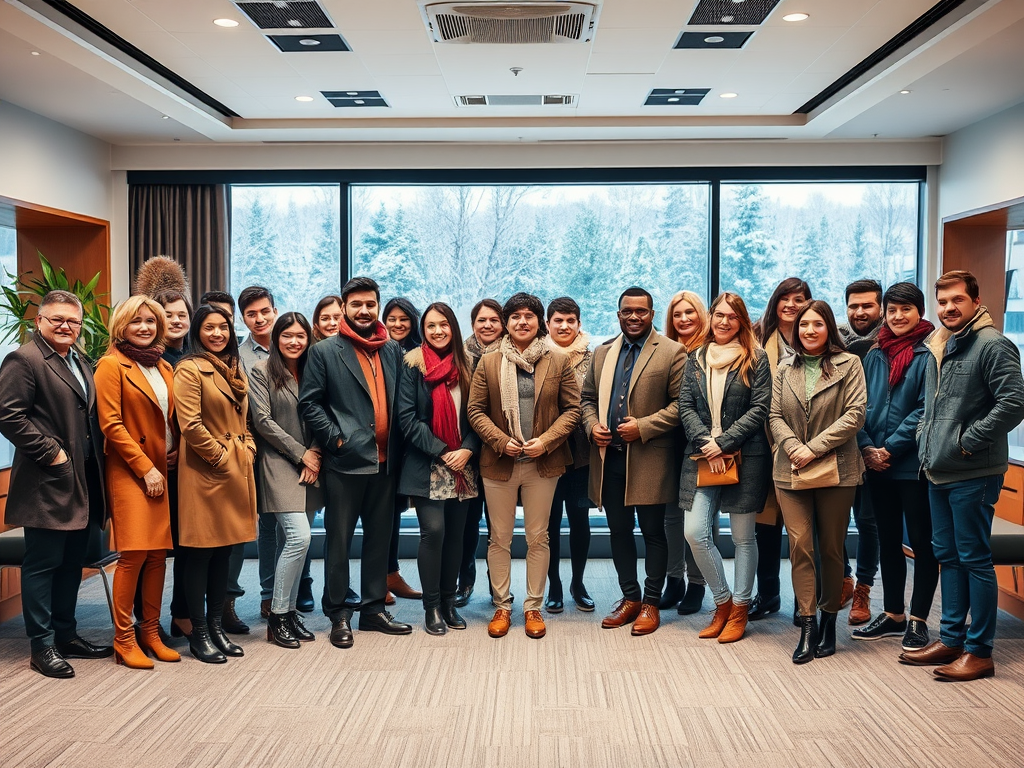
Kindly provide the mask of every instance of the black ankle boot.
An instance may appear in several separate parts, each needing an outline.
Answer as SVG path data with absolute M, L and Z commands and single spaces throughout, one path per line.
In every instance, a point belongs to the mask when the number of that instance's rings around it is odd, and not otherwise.
M 306 628 L 297 611 L 291 611 L 287 616 L 292 633 L 299 642 L 313 642 L 316 638 L 314 634 Z
M 660 610 L 667 610 L 674 607 L 682 600 L 685 590 L 685 583 L 684 578 L 668 576 L 666 580 L 665 588 L 659 606 Z
M 801 633 L 799 642 L 792 658 L 794 664 L 803 664 L 812 660 L 815 656 L 815 650 L 818 639 L 818 634 L 816 620 L 816 616 L 801 616 Z
M 697 613 L 702 609 L 705 592 L 705 586 L 691 582 L 686 587 L 685 593 L 680 601 L 678 605 L 677 612 L 681 615 L 688 615 Z
M 206 663 L 225 663 L 227 659 L 223 653 L 212 643 L 207 623 L 204 619 L 192 620 L 192 631 L 189 637 L 189 650 L 195 658 Z
M 781 608 L 781 600 L 780 595 L 764 596 L 759 593 L 752 601 L 747 619 L 756 621 L 764 618 L 773 613 L 778 612 Z
M 240 657 L 244 655 L 244 650 L 239 646 L 233 643 L 226 635 L 222 625 L 222 616 L 210 614 L 207 618 L 210 638 L 215 646 L 226 656 Z
M 300 643 L 293 633 L 288 614 L 281 614 L 271 613 L 268 618 L 267 635 L 267 640 L 283 648 L 296 649 L 300 648 Z
M 447 626 L 442 616 L 440 607 L 435 606 L 425 608 L 425 617 L 424 626 L 427 633 L 433 635 L 444 635 L 447 631 Z
M 823 658 L 833 655 L 836 651 L 836 624 L 837 614 L 821 611 L 818 632 L 819 637 L 814 654 L 816 658 Z
M 452 629 L 466 629 L 467 625 L 465 620 L 458 612 L 456 608 L 456 600 L 453 596 L 452 598 L 443 598 L 441 605 L 441 615 L 446 625 Z

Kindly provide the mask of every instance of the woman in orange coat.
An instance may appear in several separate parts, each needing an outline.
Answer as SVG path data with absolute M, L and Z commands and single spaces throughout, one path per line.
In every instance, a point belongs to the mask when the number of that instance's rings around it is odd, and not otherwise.
M 99 423 L 106 439 L 106 479 L 112 523 L 112 547 L 122 552 L 113 579 L 115 626 L 115 660 L 132 668 L 154 668 L 147 651 L 162 661 L 180 661 L 180 654 L 162 644 L 158 630 L 164 582 L 166 550 L 172 546 L 166 479 L 169 465 L 176 460 L 176 439 L 173 429 L 172 367 L 162 359 L 166 326 L 164 310 L 149 297 L 137 294 L 118 306 L 110 321 L 110 350 L 99 362 L 95 374 Z M 141 570 L 142 578 L 143 610 L 138 642 L 131 617 Z

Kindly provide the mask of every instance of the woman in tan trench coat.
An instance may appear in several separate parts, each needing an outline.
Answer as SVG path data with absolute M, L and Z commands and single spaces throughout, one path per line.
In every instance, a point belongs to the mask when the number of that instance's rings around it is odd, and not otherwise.
M 150 298 L 138 294 L 118 305 L 110 320 L 110 349 L 98 363 L 95 375 L 98 419 L 105 438 L 105 470 L 112 529 L 111 546 L 121 552 L 113 579 L 115 631 L 114 645 L 116 661 L 130 667 L 151 669 L 154 665 L 145 653 L 149 651 L 160 661 L 180 661 L 179 654 L 162 643 L 158 630 L 165 571 L 166 550 L 171 547 L 170 516 L 166 483 L 168 464 L 176 459 L 176 436 L 171 427 L 173 416 L 172 367 L 162 359 L 166 323 L 164 309 Z M 142 583 L 142 612 L 137 643 L 132 614 L 140 574 Z
M 242 656 L 244 651 L 226 637 L 221 624 L 228 574 L 228 562 L 231 546 L 256 539 L 256 502 L 253 466 L 257 446 L 247 427 L 248 381 L 239 363 L 237 342 L 229 317 L 206 304 L 198 309 L 189 331 L 189 348 L 194 351 L 179 362 L 174 371 L 174 400 L 182 438 L 178 471 L 179 493 L 179 544 L 186 553 L 186 598 L 191 619 L 190 650 L 195 657 L 207 663 L 224 663 L 225 655 Z

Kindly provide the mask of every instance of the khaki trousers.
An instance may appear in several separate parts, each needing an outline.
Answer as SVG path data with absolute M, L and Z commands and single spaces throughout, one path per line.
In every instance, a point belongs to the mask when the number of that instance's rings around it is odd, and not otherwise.
M 844 545 L 856 486 L 798 490 L 776 489 L 789 537 L 792 580 L 798 612 L 802 616 L 815 616 L 815 547 L 817 543 L 821 565 L 821 594 L 817 601 L 817 609 L 836 614 L 840 609 L 845 560 Z
M 511 549 L 514 527 L 517 499 L 521 493 L 524 512 L 524 521 L 527 550 L 526 562 L 527 594 L 523 604 L 524 611 L 541 610 L 549 564 L 548 520 L 558 478 L 544 478 L 539 475 L 536 462 L 516 462 L 510 479 L 506 482 L 483 478 L 486 501 L 490 519 L 490 530 L 487 559 L 494 605 L 510 611 L 512 603 L 510 588 Z

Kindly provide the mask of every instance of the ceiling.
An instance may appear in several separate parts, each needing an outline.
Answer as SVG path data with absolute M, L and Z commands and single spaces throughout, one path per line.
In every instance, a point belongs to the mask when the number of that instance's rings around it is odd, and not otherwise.
M 72 0 L 75 7 L 235 114 L 223 115 L 87 32 L 41 0 L 0 1 L 0 98 L 115 144 L 299 142 L 748 139 L 910 139 L 949 133 L 1024 99 L 1024 0 L 970 0 L 809 115 L 799 109 L 928 11 L 937 0 L 781 0 L 761 26 L 687 26 L 697 0 L 600 0 L 595 32 L 590 42 L 558 45 L 458 45 L 433 43 L 416 0 L 319 0 L 335 27 L 308 34 L 339 33 L 351 51 L 282 53 L 230 0 Z M 457 96 L 571 94 L 573 106 L 456 106 Z M 742 50 L 673 50 L 683 31 L 702 33 L 753 31 Z M 699 106 L 644 106 L 648 94 L 654 89 L 710 89 Z M 321 91 L 379 91 L 389 107 L 334 108 Z M 810 14 L 805 21 L 787 22 L 782 16 L 798 12 Z M 214 26 L 217 17 L 237 20 L 236 28 Z

